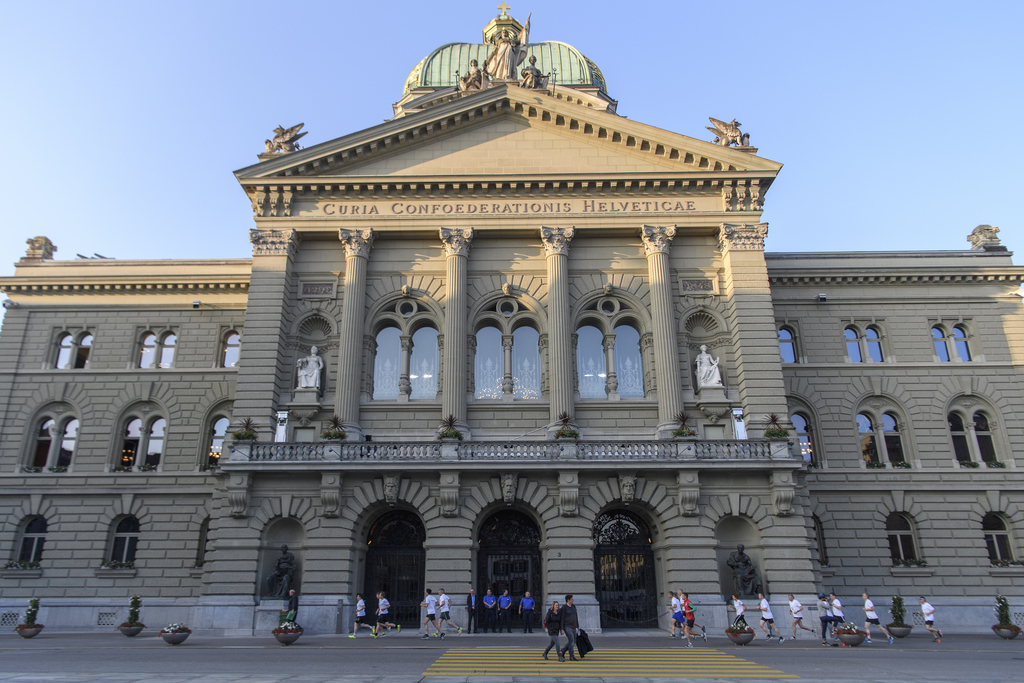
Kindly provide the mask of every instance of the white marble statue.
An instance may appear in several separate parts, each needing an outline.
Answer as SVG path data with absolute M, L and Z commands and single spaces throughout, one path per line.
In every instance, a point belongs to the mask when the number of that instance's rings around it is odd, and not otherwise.
M 310 351 L 310 355 L 297 361 L 298 373 L 298 389 L 319 389 L 321 372 L 324 366 L 324 361 L 318 354 L 317 346 L 313 346 Z
M 509 29 L 503 30 L 495 45 L 493 50 L 486 60 L 484 69 L 492 79 L 518 80 L 518 67 L 525 60 L 530 27 L 530 17 L 526 22 L 518 36 Z
M 706 345 L 700 345 L 701 353 L 697 356 L 696 363 L 696 373 L 698 388 L 703 387 L 709 387 L 722 386 L 722 381 L 720 371 L 718 366 L 719 360 L 714 358 L 708 353 Z

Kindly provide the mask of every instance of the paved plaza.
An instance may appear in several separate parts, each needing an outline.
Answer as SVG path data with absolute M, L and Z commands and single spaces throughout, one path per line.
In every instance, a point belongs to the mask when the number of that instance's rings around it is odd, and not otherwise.
M 889 646 L 883 639 L 856 648 L 822 647 L 818 639 L 779 642 L 760 640 L 739 648 L 722 636 L 711 636 L 707 645 L 699 641 L 693 649 L 659 631 L 593 635 L 594 650 L 584 661 L 559 663 L 553 655 L 547 662 L 540 657 L 548 637 L 541 635 L 464 635 L 424 641 L 412 630 L 375 640 L 363 634 L 355 640 L 339 635 L 305 637 L 285 648 L 269 637 L 235 638 L 192 635 L 182 646 L 165 645 L 154 629 L 130 640 L 117 633 L 44 633 L 30 641 L 11 634 L 0 635 L 0 683 L 60 682 L 109 683 L 231 683 L 238 680 L 253 683 L 381 683 L 548 682 L 723 680 L 761 681 L 774 680 L 829 681 L 1005 681 L 1018 679 L 1024 660 L 1024 638 L 1006 642 L 991 636 L 945 634 L 942 644 L 934 644 L 923 632 Z

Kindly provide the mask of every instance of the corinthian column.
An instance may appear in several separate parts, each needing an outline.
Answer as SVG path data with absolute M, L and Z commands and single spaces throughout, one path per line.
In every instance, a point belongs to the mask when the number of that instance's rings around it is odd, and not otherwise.
M 374 237 L 372 230 L 349 230 L 341 229 L 338 238 L 343 242 L 346 254 L 346 265 L 342 316 L 341 321 L 337 387 L 335 402 L 335 412 L 342 420 L 349 440 L 362 440 L 362 432 L 359 422 L 359 405 L 363 332 L 363 324 L 366 272 L 366 264 Z
M 456 424 L 461 431 L 468 432 L 468 424 L 466 402 L 467 372 L 467 262 L 474 229 L 440 228 L 439 233 L 446 256 L 446 290 L 444 332 L 445 341 L 442 352 L 444 374 L 442 380 L 442 419 L 452 414 L 456 419 Z
M 668 259 L 671 241 L 677 232 L 675 226 L 658 226 L 644 225 L 640 231 L 648 261 L 653 335 L 656 372 L 659 377 L 658 388 L 659 421 L 657 432 L 659 438 L 668 438 L 676 423 L 676 416 L 682 408 L 682 401 L 677 358 L 675 328 L 672 301 L 672 291 Z
M 550 422 L 555 422 L 561 413 L 573 414 L 572 362 L 572 350 L 569 308 L 568 255 L 570 241 L 574 235 L 574 228 L 542 227 L 540 232 L 546 254 L 548 289 L 548 345 Z

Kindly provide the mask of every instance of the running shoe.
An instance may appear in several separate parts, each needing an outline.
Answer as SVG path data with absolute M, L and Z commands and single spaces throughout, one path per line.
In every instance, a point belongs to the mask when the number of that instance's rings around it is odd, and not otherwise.
M 778 640 L 778 641 L 780 644 L 784 642 L 785 640 L 785 638 L 780 636 Z
M 429 635 L 425 634 L 421 636 L 421 639 L 429 639 L 430 637 Z
M 396 633 L 400 634 L 401 630 L 401 625 L 396 625 Z M 390 627 L 389 630 L 390 632 Z
M 356 636 L 353 634 L 351 634 L 347 637 L 351 638 L 355 638 Z
M 888 641 L 891 646 L 894 642 L 894 638 L 893 636 L 889 636 Z
M 772 639 L 770 635 L 771 634 L 766 634 L 765 640 L 768 641 L 770 641 Z
M 693 648 L 693 643 L 691 642 L 689 643 L 688 643 L 686 647 L 689 648 Z
M 442 632 L 442 633 L 439 634 L 439 638 L 442 640 L 445 638 L 446 634 Z
M 378 634 L 374 633 L 372 633 L 371 636 L 376 639 L 377 637 L 378 639 Z
M 458 627 L 457 630 L 457 635 L 461 635 L 462 634 L 462 630 L 461 627 Z
M 391 627 L 389 626 L 387 627 L 386 628 L 386 632 L 389 633 L 390 633 L 391 629 Z
M 702 631 L 701 635 L 703 639 L 704 642 L 707 643 L 707 638 L 706 631 L 705 631 L 702 626 Z

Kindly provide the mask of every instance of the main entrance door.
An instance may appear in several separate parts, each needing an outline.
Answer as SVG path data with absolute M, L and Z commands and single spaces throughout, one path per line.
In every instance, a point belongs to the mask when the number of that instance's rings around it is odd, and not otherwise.
M 528 590 L 536 602 L 534 613 L 534 624 L 539 625 L 542 619 L 543 597 L 540 592 L 542 584 L 541 573 L 540 532 L 535 523 L 525 514 L 512 510 L 504 510 L 491 515 L 481 527 L 478 538 L 478 595 L 481 599 L 490 588 L 495 596 L 500 596 L 506 588 L 513 599 L 510 615 L 514 624 L 522 624 L 517 614 L 519 601 Z
M 646 523 L 634 513 L 622 510 L 614 510 L 601 515 L 595 522 L 593 536 L 596 544 L 595 555 L 595 573 L 602 628 L 657 628 L 657 591 L 650 534 Z
M 367 606 L 367 616 L 372 617 L 377 608 L 376 592 L 383 591 L 391 604 L 389 621 L 400 625 L 418 627 L 420 623 L 420 605 L 424 593 L 425 573 L 424 527 L 416 515 L 405 511 L 393 511 L 382 515 L 371 527 L 367 540 L 364 598 Z

